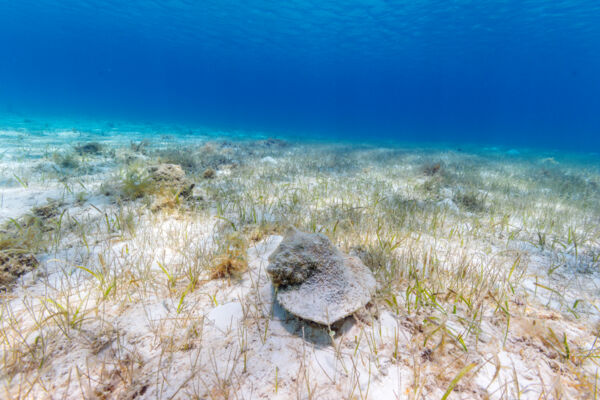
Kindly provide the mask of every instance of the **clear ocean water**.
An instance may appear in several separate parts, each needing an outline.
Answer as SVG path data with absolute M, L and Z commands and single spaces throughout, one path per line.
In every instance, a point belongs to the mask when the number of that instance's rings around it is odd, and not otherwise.
M 600 0 L 0 0 L 0 399 L 405 399 L 593 399 L 600 394 Z
M 330 138 L 433 141 L 547 148 L 594 152 L 600 144 L 600 2 L 591 0 L 414 1 L 378 0 L 324 1 L 153 0 L 1 0 L 0 5 L 0 114 L 4 128 L 18 121 L 92 120 L 211 125 L 219 129 L 242 129 Z

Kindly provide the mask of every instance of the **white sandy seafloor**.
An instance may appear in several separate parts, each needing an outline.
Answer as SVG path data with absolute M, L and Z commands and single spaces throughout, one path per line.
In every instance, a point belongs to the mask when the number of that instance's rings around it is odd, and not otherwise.
M 431 398 L 480 399 L 597 398 L 600 273 L 600 170 L 597 155 L 564 155 L 557 152 L 502 148 L 461 148 L 319 142 L 267 142 L 268 135 L 208 131 L 183 128 L 98 123 L 65 129 L 28 121 L 0 131 L 0 223 L 11 224 L 52 199 L 60 200 L 60 226 L 48 233 L 51 242 L 35 256 L 41 264 L 2 293 L 0 398 L 197 398 L 201 399 L 306 398 L 329 399 L 350 398 Z M 298 320 L 273 302 L 273 288 L 265 272 L 268 256 L 280 242 L 282 229 L 290 223 L 327 234 L 341 248 L 371 259 L 365 248 L 385 254 L 384 269 L 395 264 L 398 274 L 377 273 L 380 290 L 370 305 L 330 329 Z M 174 147 L 193 157 L 216 159 L 214 179 L 203 179 L 204 165 L 186 171 L 195 185 L 194 200 L 173 209 L 153 211 L 149 200 L 124 200 L 106 192 L 106 185 L 122 177 L 129 165 L 147 165 L 163 161 L 160 151 Z M 228 235 L 245 234 L 247 271 L 230 279 L 210 279 L 211 264 Z M 60 166 L 53 154 L 72 152 L 75 144 L 101 142 L 101 153 L 78 155 L 75 168 Z M 484 208 L 471 208 L 458 194 L 475 190 Z M 423 172 L 423 167 L 439 162 L 453 179 Z M 394 207 L 412 209 L 419 217 L 394 214 Z M 147 151 L 137 153 L 130 144 L 148 140 Z

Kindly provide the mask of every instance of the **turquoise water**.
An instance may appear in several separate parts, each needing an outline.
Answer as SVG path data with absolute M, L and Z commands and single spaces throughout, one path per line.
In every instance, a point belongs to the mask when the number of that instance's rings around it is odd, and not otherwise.
M 193 127 L 204 126 L 226 131 L 261 131 L 287 135 L 367 140 L 385 140 L 469 143 L 514 147 L 537 147 L 594 152 L 600 141 L 600 5 L 594 1 L 348 1 L 176 1 L 110 1 L 92 0 L 34 1 L 0 1 L 0 109 L 2 129 L 30 123 L 32 130 L 59 120 L 76 129 L 86 125 L 83 121 L 98 121 L 95 128 L 118 134 L 107 121 Z

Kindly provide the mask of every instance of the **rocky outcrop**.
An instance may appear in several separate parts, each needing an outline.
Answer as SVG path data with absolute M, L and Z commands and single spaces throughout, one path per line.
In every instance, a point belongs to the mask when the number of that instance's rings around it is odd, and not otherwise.
M 152 180 L 158 187 L 174 189 L 180 196 L 185 197 L 190 196 L 195 185 L 187 179 L 185 173 L 181 167 L 181 166 L 174 164 L 159 164 L 148 168 L 149 175 Z
M 277 300 L 288 312 L 304 319 L 325 325 L 329 325 L 355 312 L 369 302 L 376 288 L 376 282 L 371 272 L 358 258 L 344 254 L 334 246 L 328 238 L 322 234 L 314 234 L 304 233 L 291 226 L 278 247 L 270 256 L 267 271 L 277 290 Z

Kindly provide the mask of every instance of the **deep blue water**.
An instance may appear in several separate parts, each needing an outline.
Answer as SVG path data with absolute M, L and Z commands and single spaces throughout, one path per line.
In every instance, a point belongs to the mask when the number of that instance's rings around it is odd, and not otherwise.
M 577 149 L 596 152 L 600 147 L 600 2 L 596 0 L 564 1 L 534 0 L 390 1 L 260 0 L 106 0 L 0 0 L 0 113 L 15 115 L 77 116 L 212 124 L 216 126 L 291 132 L 315 132 L 334 136 L 412 140 L 471 142 Z

